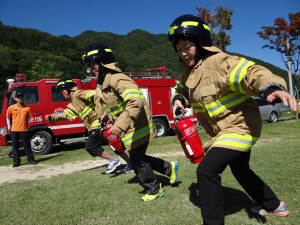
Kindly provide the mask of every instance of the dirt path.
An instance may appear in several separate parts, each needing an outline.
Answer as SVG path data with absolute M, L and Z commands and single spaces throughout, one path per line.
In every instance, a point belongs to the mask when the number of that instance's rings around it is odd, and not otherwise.
M 0 166 L 0 185 L 7 182 L 10 183 L 14 182 L 18 180 L 25 180 L 46 179 L 61 174 L 69 174 L 75 171 L 87 170 L 94 169 L 100 167 L 107 167 L 107 161 L 97 157 L 97 158 L 93 160 L 89 160 L 81 162 L 76 162 L 68 163 L 60 165 L 40 164 L 34 165 L 23 165 L 14 169 L 12 166 Z M 184 151 L 175 151 L 177 152 L 159 153 L 153 154 L 151 155 L 157 157 L 174 156 L 180 156 L 178 155 L 184 156 Z M 260 140 L 255 144 L 258 146 L 266 142 L 276 142 L 281 140 L 283 138 L 272 138 L 270 139 L 264 139 Z M 122 160 L 122 164 L 126 164 L 125 161 Z M 298 138 L 298 136 L 291 136 L 293 137 Z
M 14 169 L 12 166 L 0 166 L 0 185 L 7 182 L 10 183 L 14 182 L 18 180 L 27 180 L 46 179 L 61 174 L 69 174 L 75 171 L 87 170 L 94 169 L 100 167 L 107 167 L 107 160 L 100 159 L 94 160 L 89 160 L 81 162 L 76 162 L 68 163 L 60 165 L 40 164 L 34 165 L 23 165 Z M 178 151 L 170 153 L 162 154 L 160 153 L 156 154 L 152 154 L 152 156 L 160 157 L 163 156 L 176 156 L 180 155 L 184 156 L 183 151 Z M 122 161 L 122 164 L 126 164 L 125 161 Z

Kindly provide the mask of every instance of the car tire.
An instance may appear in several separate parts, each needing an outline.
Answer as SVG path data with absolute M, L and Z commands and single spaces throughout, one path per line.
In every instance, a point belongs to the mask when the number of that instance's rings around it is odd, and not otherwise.
M 268 122 L 272 123 L 277 122 L 278 118 L 278 116 L 276 112 L 271 112 L 269 117 L 269 121 Z
M 167 126 L 165 122 L 161 119 L 154 119 L 154 121 L 153 121 L 156 128 L 156 137 L 161 137 L 166 136 L 167 132 Z
M 48 154 L 51 150 L 53 146 L 53 142 L 52 137 L 48 132 L 44 131 L 36 131 L 38 132 L 34 133 L 30 139 L 30 144 L 34 155 L 43 155 Z

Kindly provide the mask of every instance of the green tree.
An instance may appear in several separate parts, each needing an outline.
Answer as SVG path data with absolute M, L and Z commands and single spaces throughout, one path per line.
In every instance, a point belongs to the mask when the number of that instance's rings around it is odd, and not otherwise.
M 38 60 L 35 60 L 32 66 L 32 68 L 30 72 L 31 76 L 30 75 L 31 80 L 35 80 L 36 81 L 41 79 L 50 78 L 61 78 L 63 75 L 63 71 L 58 71 L 55 69 L 56 65 L 56 63 L 54 62 L 44 61 L 40 59 L 36 59 Z
M 232 28 L 231 21 L 231 17 L 233 14 L 233 10 L 227 9 L 229 8 L 224 8 L 221 6 L 213 9 L 211 14 L 208 9 L 202 8 L 197 6 L 196 10 L 198 10 L 198 16 L 204 19 L 210 28 L 211 29 L 212 39 L 214 43 L 215 46 L 221 49 L 223 50 L 221 51 L 226 51 L 226 46 L 231 45 L 231 43 L 230 36 L 226 34 L 225 30 L 229 30 Z M 216 0 L 215 5 L 216 7 L 217 2 Z
M 281 54 L 282 61 L 285 63 L 286 67 L 292 75 L 294 85 L 298 86 L 299 74 L 300 70 L 300 12 L 294 13 L 289 13 L 290 24 L 288 25 L 284 18 L 279 18 L 275 19 L 274 26 L 262 26 L 263 31 L 256 32 L 259 37 L 270 42 L 270 44 L 266 44 L 261 48 L 267 48 L 274 49 Z

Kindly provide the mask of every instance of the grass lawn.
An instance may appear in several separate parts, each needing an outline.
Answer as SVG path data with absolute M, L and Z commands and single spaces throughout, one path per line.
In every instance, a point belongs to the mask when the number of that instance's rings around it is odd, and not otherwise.
M 11 183 L 5 183 L 0 186 L 1 209 L 0 214 L 0 224 L 103 224 L 192 224 L 202 224 L 196 185 L 196 171 L 197 165 L 192 164 L 185 156 L 170 154 L 174 151 L 183 151 L 175 135 L 151 140 L 147 153 L 152 154 L 165 153 L 162 158 L 170 161 L 176 159 L 179 163 L 178 182 L 173 185 L 169 185 L 169 178 L 159 174 L 157 176 L 163 187 L 165 195 L 153 202 L 145 203 L 140 200 L 145 193 L 136 176 L 132 173 L 121 175 L 117 173 L 104 175 L 105 168 L 101 167 L 96 169 L 74 172 L 70 174 L 63 174 L 47 179 L 30 180 Z M 253 215 L 249 209 L 257 204 L 247 195 L 234 178 L 228 168 L 221 174 L 225 200 L 225 224 L 293 224 L 299 224 L 300 218 L 300 200 L 299 196 L 300 178 L 299 174 L 300 154 L 300 122 L 293 121 L 294 114 L 284 113 L 278 122 L 272 124 L 264 123 L 262 136 L 259 142 L 253 147 L 250 164 L 251 168 L 270 186 L 280 199 L 285 201 L 291 214 L 287 217 L 266 216 L 262 217 Z M 84 142 L 62 146 L 56 146 L 50 155 L 36 157 L 40 165 L 60 165 L 65 163 L 83 161 L 92 159 L 84 149 Z M 6 156 L 12 150 L 9 146 L 0 148 L 0 166 L 12 166 L 12 159 Z M 200 128 L 199 133 L 203 143 L 208 140 L 204 131 Z M 22 163 L 27 163 L 26 157 L 22 157 Z

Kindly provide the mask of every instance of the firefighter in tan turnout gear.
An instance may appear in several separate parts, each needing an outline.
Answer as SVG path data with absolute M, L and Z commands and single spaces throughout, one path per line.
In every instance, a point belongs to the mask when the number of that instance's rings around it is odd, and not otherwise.
M 99 126 L 100 125 L 98 117 L 101 118 L 105 110 L 99 105 L 99 107 L 95 107 L 96 101 L 95 96 L 96 90 L 80 90 L 72 79 L 68 78 L 63 78 L 57 82 L 56 87 L 57 90 L 62 93 L 65 98 L 70 100 L 71 102 L 64 111 L 63 113 L 59 114 L 54 114 L 46 115 L 46 120 L 52 123 L 68 120 L 71 121 L 79 117 L 82 121 L 86 127 L 89 132 L 89 137 L 86 143 L 85 147 L 86 151 L 90 153 L 90 155 L 94 157 L 98 156 L 107 159 L 109 162 L 107 171 L 104 173 L 108 174 L 111 173 L 121 164 L 120 160 L 112 156 L 101 147 L 101 141 Z M 121 153 L 115 151 L 116 154 L 119 155 L 128 163 L 124 170 L 121 170 L 120 173 L 127 173 L 131 171 L 131 167 L 129 162 L 129 158 L 125 152 Z
M 257 104 L 251 96 L 258 96 L 269 103 L 282 102 L 286 105 L 289 104 L 292 110 L 296 110 L 295 101 L 291 95 L 286 92 L 286 85 L 283 79 L 274 75 L 267 69 L 244 58 L 228 55 L 213 45 L 210 29 L 202 18 L 191 15 L 183 15 L 176 19 L 169 28 L 168 37 L 180 57 L 181 65 L 185 71 L 180 82 L 176 87 L 176 91 L 172 98 L 174 110 L 179 107 L 185 112 L 185 108 L 193 107 L 201 124 L 211 140 L 203 146 L 207 153 L 197 169 L 197 177 L 201 211 L 204 223 L 213 225 L 224 224 L 224 203 L 220 175 L 225 169 L 229 165 L 234 176 L 251 198 L 261 206 L 250 209 L 252 212 L 260 215 L 273 214 L 286 217 L 289 213 L 284 202 L 279 200 L 272 190 L 249 168 L 249 161 L 252 147 L 259 139 L 262 127 L 259 109 Z
M 107 46 L 101 43 L 95 43 L 88 46 L 83 52 L 83 60 L 94 74 L 98 77 L 96 95 L 99 96 L 101 105 L 105 108 L 106 113 L 113 125 L 110 130 L 110 132 L 120 137 L 129 153 L 131 164 L 142 185 L 146 189 L 147 194 L 141 198 L 144 202 L 152 201 L 163 195 L 164 191 L 157 180 L 153 170 L 170 177 L 170 184 L 176 183 L 177 177 L 178 163 L 175 161 L 170 163 L 161 159 L 145 155 L 150 140 L 154 138 L 156 130 L 152 120 L 152 116 L 146 100 L 141 91 L 134 81 L 124 74 L 117 66 L 117 61 L 112 52 Z

